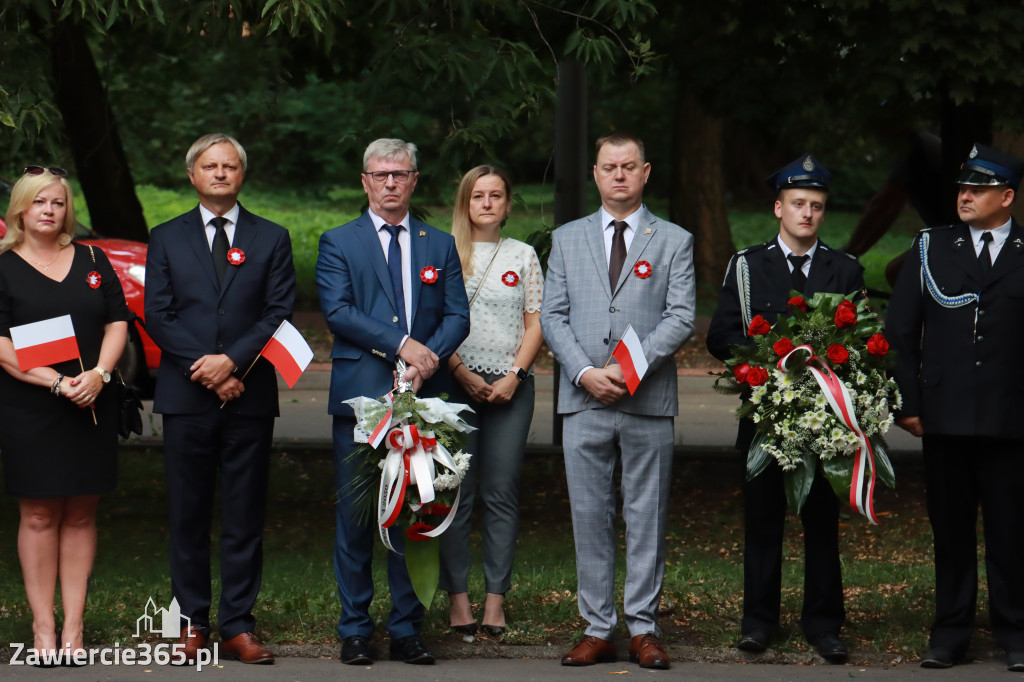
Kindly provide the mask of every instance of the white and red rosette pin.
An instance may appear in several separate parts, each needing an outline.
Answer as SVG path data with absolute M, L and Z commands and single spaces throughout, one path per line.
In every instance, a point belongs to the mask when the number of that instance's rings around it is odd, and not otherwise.
M 519 277 L 517 273 L 511 270 L 504 273 L 501 277 L 502 283 L 509 287 L 513 287 L 517 285 L 519 281 Z
M 651 263 L 642 260 L 637 262 L 634 268 L 634 272 L 639 279 L 646 279 L 651 275 L 652 271 Z
M 420 277 L 423 282 L 427 284 L 435 284 L 438 278 L 438 270 L 433 266 L 425 266 L 420 273 Z
M 98 289 L 101 285 L 102 279 L 100 274 L 96 271 L 90 271 L 86 276 L 86 281 L 88 285 L 93 289 Z
M 245 252 L 238 248 L 232 248 L 227 253 L 227 259 L 229 264 L 236 266 L 241 265 L 245 260 Z

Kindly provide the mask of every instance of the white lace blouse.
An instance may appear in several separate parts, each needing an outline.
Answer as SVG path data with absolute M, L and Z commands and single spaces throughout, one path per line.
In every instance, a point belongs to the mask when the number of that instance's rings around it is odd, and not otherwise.
M 540 312 L 543 289 L 543 277 L 537 255 L 531 245 L 512 239 L 504 239 L 484 281 L 484 274 L 499 244 L 491 242 L 474 242 L 473 264 L 474 274 L 464 282 L 470 300 L 479 287 L 479 292 L 470 309 L 470 334 L 458 350 L 459 359 L 471 370 L 485 373 L 504 374 L 512 368 L 525 333 L 524 313 Z

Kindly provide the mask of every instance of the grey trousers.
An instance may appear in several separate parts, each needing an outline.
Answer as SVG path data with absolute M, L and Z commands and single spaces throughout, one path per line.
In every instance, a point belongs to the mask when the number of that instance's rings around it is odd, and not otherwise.
M 584 634 L 611 640 L 618 622 L 614 600 L 616 537 L 615 531 L 616 495 L 614 480 L 616 464 L 621 460 L 621 490 L 626 531 L 626 571 L 624 589 L 624 614 L 631 637 L 651 633 L 661 636 L 656 616 L 661 594 L 665 563 L 666 528 L 673 447 L 673 418 L 636 415 L 607 408 L 586 410 L 564 417 L 564 454 L 575 541 L 578 583 L 577 594 L 580 614 L 589 624 Z
M 459 386 L 453 393 L 454 402 L 467 402 L 477 413 L 466 415 L 466 421 L 479 429 L 470 433 L 464 450 L 473 455 L 468 473 L 462 484 L 459 507 L 452 524 L 440 537 L 441 560 L 439 586 L 450 593 L 468 592 L 467 579 L 470 561 L 469 541 L 472 511 L 478 490 L 482 509 L 481 520 L 483 547 L 482 555 L 486 593 L 504 594 L 509 590 L 518 529 L 519 501 L 519 482 L 524 450 L 533 413 L 535 393 L 534 379 L 531 375 L 518 388 L 511 401 L 498 405 L 471 401 Z M 480 374 L 490 385 L 500 379 L 500 375 Z

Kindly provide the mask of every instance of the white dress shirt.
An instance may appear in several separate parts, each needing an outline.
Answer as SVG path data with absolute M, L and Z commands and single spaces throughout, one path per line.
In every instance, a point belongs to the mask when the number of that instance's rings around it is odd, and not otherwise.
M 239 213 L 239 204 L 236 202 L 234 206 L 222 216 L 228 220 L 224 227 L 227 236 L 229 247 L 233 244 L 233 239 Z M 207 241 L 212 253 L 212 246 L 216 231 L 216 227 L 209 223 L 216 215 L 200 203 L 199 207 L 205 228 L 207 237 Z

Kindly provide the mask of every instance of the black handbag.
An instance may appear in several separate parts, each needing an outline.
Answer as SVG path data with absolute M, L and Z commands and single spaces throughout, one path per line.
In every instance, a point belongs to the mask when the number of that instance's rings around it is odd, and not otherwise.
M 141 400 L 135 391 L 130 387 L 126 385 L 119 371 L 115 369 L 113 375 L 118 393 L 119 416 L 118 421 L 118 432 L 120 437 L 127 438 L 133 433 L 141 436 L 143 432 L 143 426 L 141 412 L 143 405 Z

